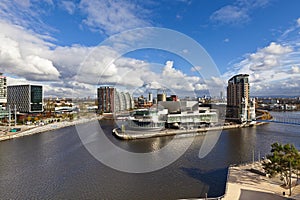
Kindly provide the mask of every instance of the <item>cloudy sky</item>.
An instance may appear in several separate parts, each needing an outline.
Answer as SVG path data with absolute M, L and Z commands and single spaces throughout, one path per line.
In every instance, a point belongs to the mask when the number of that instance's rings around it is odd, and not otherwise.
M 62 97 L 95 96 L 97 86 L 103 84 L 114 85 L 125 90 L 138 92 L 144 88 L 151 90 L 161 88 L 182 95 L 204 94 L 214 88 L 219 92 L 230 77 L 239 73 L 246 73 L 250 75 L 252 96 L 300 96 L 300 1 L 292 0 L 288 2 L 276 0 L 235 0 L 231 1 L 209 0 L 165 0 L 161 1 L 149 0 L 145 1 L 139 0 L 75 0 L 71 1 L 47 0 L 0 0 L 0 72 L 7 76 L 9 85 L 28 83 L 44 85 L 45 95 Z

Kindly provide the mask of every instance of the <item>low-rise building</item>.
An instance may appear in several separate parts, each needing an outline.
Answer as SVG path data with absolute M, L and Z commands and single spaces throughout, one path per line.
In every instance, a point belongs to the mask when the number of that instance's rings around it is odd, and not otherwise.
M 159 102 L 160 107 L 168 110 L 167 119 L 166 118 L 166 123 L 168 127 L 178 128 L 182 127 L 187 128 L 197 128 L 203 126 L 201 125 L 206 125 L 218 123 L 218 116 L 217 112 L 213 111 L 212 111 L 208 108 L 199 108 L 199 103 L 196 101 L 167 101 L 163 102 Z

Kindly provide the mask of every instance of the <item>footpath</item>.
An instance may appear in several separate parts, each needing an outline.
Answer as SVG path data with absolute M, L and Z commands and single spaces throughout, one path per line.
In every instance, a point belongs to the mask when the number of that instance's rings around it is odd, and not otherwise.
M 86 123 L 93 120 L 98 120 L 102 119 L 103 116 L 98 116 L 96 117 L 82 118 L 71 121 L 69 121 L 57 122 L 41 126 L 26 125 L 16 126 L 17 127 L 11 126 L 10 128 L 21 128 L 21 131 L 15 132 L 9 132 L 9 128 L 8 126 L 0 126 L 0 141 L 2 141 L 16 138 L 31 135 L 49 131 L 58 129 L 83 123 Z
M 279 177 L 270 178 L 266 177 L 263 173 L 262 162 L 256 162 L 254 163 L 245 165 L 237 166 L 232 166 L 229 168 L 229 172 L 224 200 L 248 200 L 257 199 L 270 200 L 274 200 L 295 199 L 300 200 L 300 185 L 296 183 L 296 186 L 292 187 L 292 195 L 288 197 L 289 193 L 289 189 L 282 187 L 282 182 Z M 296 178 L 293 179 L 296 181 Z

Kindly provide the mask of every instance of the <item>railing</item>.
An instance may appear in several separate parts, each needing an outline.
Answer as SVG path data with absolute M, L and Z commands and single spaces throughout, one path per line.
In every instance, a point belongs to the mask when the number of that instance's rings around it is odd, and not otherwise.
M 300 114 L 288 113 L 279 113 L 281 114 L 272 113 L 273 118 L 271 119 L 257 119 L 258 122 L 269 122 L 278 123 L 287 124 L 296 125 L 300 125 Z

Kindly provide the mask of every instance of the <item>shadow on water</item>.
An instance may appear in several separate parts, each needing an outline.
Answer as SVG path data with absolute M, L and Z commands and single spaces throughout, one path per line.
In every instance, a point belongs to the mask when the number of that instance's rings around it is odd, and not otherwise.
M 205 185 L 200 189 L 202 189 L 200 192 L 199 197 L 203 198 L 207 192 L 207 196 L 211 198 L 221 196 L 225 194 L 226 186 L 226 182 L 222 181 L 218 181 L 218 182 L 215 180 L 227 180 L 228 168 L 225 168 L 208 171 L 203 171 L 197 168 L 193 168 L 181 167 L 180 169 L 190 177 L 199 181 Z

